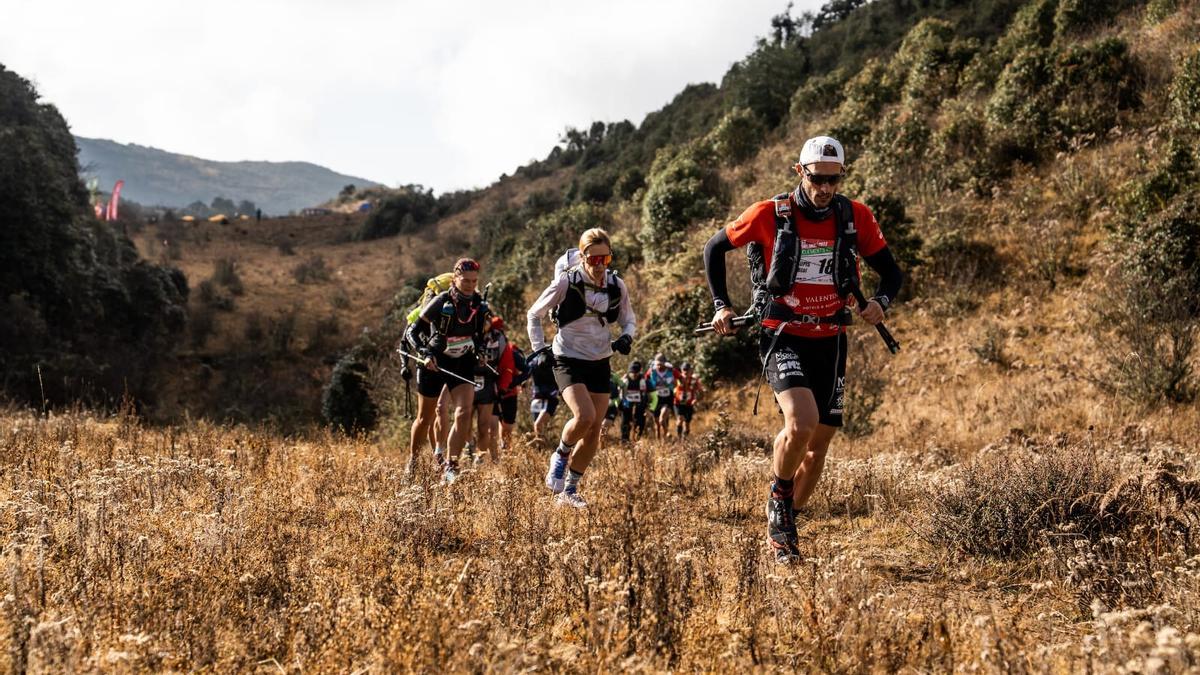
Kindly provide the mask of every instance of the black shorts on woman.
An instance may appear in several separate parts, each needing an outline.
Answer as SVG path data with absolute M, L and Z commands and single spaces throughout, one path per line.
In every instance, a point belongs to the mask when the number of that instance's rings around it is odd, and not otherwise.
M 553 370 L 555 380 L 560 392 L 565 392 L 568 387 L 577 384 L 584 384 L 589 394 L 600 394 L 609 395 L 611 387 L 611 374 L 610 359 L 588 360 L 560 356 L 556 356 Z
M 461 385 L 466 386 L 465 382 L 454 377 L 443 374 L 442 370 L 457 375 L 469 381 L 474 383 L 474 373 L 477 362 L 477 356 L 472 352 L 458 358 L 450 358 L 443 355 L 437 355 L 436 362 L 439 370 L 436 372 L 424 367 L 418 367 L 416 376 L 418 393 L 422 396 L 429 398 L 435 398 L 440 396 L 443 385 L 451 389 Z
M 763 330 L 759 349 L 760 361 L 766 358 L 773 339 L 775 343 L 765 364 L 765 375 L 775 393 L 781 393 L 789 389 L 806 388 L 812 391 L 819 413 L 819 424 L 841 428 L 843 424 L 844 390 L 846 362 L 847 338 L 844 332 L 836 336 L 813 338 L 779 334 L 777 341 L 772 333 Z

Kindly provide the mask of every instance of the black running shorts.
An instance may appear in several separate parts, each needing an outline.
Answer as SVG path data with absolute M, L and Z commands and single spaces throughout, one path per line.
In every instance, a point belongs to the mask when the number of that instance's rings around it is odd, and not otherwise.
M 826 338 L 807 338 L 780 334 L 766 364 L 766 377 L 774 392 L 778 393 L 795 388 L 806 388 L 811 390 L 817 403 L 820 423 L 828 426 L 841 427 L 843 422 L 844 391 L 847 343 L 846 335 L 842 334 Z M 764 332 L 760 341 L 760 360 L 766 358 L 774 335 Z
M 477 359 L 473 353 L 456 359 L 441 357 L 437 358 L 439 372 L 434 372 L 422 367 L 418 367 L 416 376 L 418 393 L 422 396 L 429 398 L 436 398 L 440 395 L 443 385 L 452 390 L 456 387 L 464 384 L 461 380 L 444 375 L 440 370 L 451 372 L 464 378 L 468 381 L 474 382 L 474 371 Z
M 564 391 L 570 386 L 577 384 L 584 384 L 589 393 L 610 395 L 611 386 L 611 370 L 608 358 L 593 361 L 556 356 L 555 360 L 554 373 L 556 383 L 560 392 Z
M 500 398 L 499 403 L 499 414 L 501 421 L 505 424 L 511 425 L 516 423 L 518 404 L 518 396 L 514 395 Z
M 694 414 L 694 406 L 689 404 L 676 404 L 674 407 L 676 414 L 682 419 L 690 423 Z
M 497 399 L 496 392 L 496 377 L 490 374 L 477 374 L 473 377 L 475 384 L 474 404 L 477 406 L 495 403 Z

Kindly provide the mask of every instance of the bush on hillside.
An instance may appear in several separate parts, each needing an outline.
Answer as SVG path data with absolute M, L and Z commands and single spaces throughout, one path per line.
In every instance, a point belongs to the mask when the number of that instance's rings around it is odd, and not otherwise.
M 1052 111 L 1054 103 L 1048 84 L 1053 81 L 1053 54 L 1048 48 L 1028 47 L 1018 52 L 1001 74 L 985 110 L 985 116 L 991 149 L 1000 164 L 1005 166 L 1014 161 L 1034 163 L 1052 152 L 1055 146 Z
M 434 198 L 432 190 L 418 185 L 409 185 L 386 197 L 371 210 L 356 236 L 360 240 L 369 240 L 401 234 L 411 234 L 419 231 L 425 226 L 435 221 L 439 217 L 438 200 Z
M 879 60 L 872 60 L 848 81 L 844 88 L 844 99 L 835 112 L 832 121 L 831 135 L 842 142 L 850 156 L 854 156 L 853 148 L 861 144 L 871 130 L 881 112 L 887 106 L 897 101 L 899 97 L 899 83 L 887 78 L 887 66 Z
M 644 257 L 651 262 L 660 261 L 677 251 L 689 225 L 701 219 L 716 216 L 725 201 L 717 169 L 718 163 L 712 147 L 704 142 L 694 142 L 681 148 L 665 149 L 659 152 L 652 167 L 643 204 L 641 232 L 639 238 L 643 245 Z
M 1033 47 L 1048 48 L 1053 42 L 1055 30 L 1054 19 L 1058 0 L 1036 0 L 1023 6 L 1015 15 L 1003 34 L 992 48 L 979 52 L 966 68 L 963 74 L 962 83 L 964 89 L 980 92 L 990 91 L 1003 71 L 1021 51 Z
M 1200 49 L 1195 49 L 1180 62 L 1172 82 L 1169 97 L 1169 106 L 1170 122 L 1176 134 L 1186 134 L 1194 137 L 1200 134 Z
M 332 427 L 347 434 L 360 433 L 374 428 L 377 418 L 378 410 L 372 399 L 367 380 L 369 368 L 362 348 L 356 347 L 339 359 L 333 370 L 330 380 L 324 388 L 321 397 L 321 410 L 324 420 Z
M 1197 340 L 1200 336 L 1200 201 L 1192 193 L 1178 196 L 1165 210 L 1115 234 L 1114 245 L 1118 252 L 1116 274 L 1110 276 L 1108 290 L 1100 314 L 1104 321 L 1100 329 L 1113 328 L 1119 343 L 1113 346 L 1113 381 L 1131 398 L 1149 406 L 1164 401 L 1186 402 L 1194 399 L 1196 388 L 1191 363 Z
M 1143 220 L 1160 211 L 1178 195 L 1200 186 L 1200 171 L 1192 145 L 1181 138 L 1177 137 L 1171 139 L 1161 160 L 1151 165 L 1153 170 L 1148 177 L 1139 177 L 1122 186 L 1120 193 L 1122 197 L 1120 204 L 1125 217 L 1118 225 L 1118 229 L 1128 236 L 1133 234 Z M 1139 164 L 1149 161 L 1149 157 L 1138 156 Z
M 757 150 L 763 139 L 765 131 L 758 118 L 747 108 L 735 107 L 724 115 L 719 123 L 707 137 L 719 158 L 723 160 L 725 165 L 738 164 L 750 158 Z
M 1057 35 L 1062 38 L 1081 34 L 1109 22 L 1122 11 L 1145 0 L 1128 0 L 1058 0 L 1058 6 L 1054 21 Z
M 830 111 L 842 104 L 845 94 L 846 84 L 849 74 L 845 69 L 839 68 L 827 73 L 814 75 L 806 79 L 795 91 L 792 96 L 788 115 L 790 120 L 799 120 L 813 117 Z
M 854 187 L 858 187 L 867 193 L 881 193 L 905 191 L 924 180 L 926 164 L 913 158 L 927 157 L 931 131 L 924 116 L 894 110 L 879 121 L 864 142 L 860 158 L 854 165 L 854 173 L 850 179 Z
M 11 399 L 40 404 L 44 395 L 51 405 L 85 399 L 94 403 L 110 403 L 126 393 L 142 401 L 153 398 L 152 378 L 155 361 L 176 344 L 186 324 L 187 281 L 181 272 L 141 261 L 131 241 L 112 224 L 95 220 L 79 172 L 74 141 L 66 123 L 53 105 L 41 103 L 32 84 L 0 65 L 0 312 L 6 319 L 0 322 L 0 386 Z
M 722 80 L 721 88 L 725 93 L 728 104 L 734 107 L 747 109 L 762 121 L 766 127 L 773 128 L 784 120 L 790 109 L 792 95 L 803 80 L 808 70 L 807 55 L 796 42 L 783 40 L 769 41 L 760 39 L 755 50 L 728 70 Z
M 888 243 L 888 247 L 903 272 L 908 274 L 922 262 L 921 251 L 923 240 L 915 231 L 913 226 L 914 222 L 907 214 L 906 206 L 902 198 L 893 194 L 886 194 L 875 196 L 869 196 L 863 201 L 872 211 Z
M 909 108 L 936 108 L 941 101 L 953 97 L 956 92 L 959 73 L 973 55 L 973 44 L 955 40 L 955 31 L 953 25 L 943 19 L 927 18 L 920 22 L 910 30 L 887 65 L 885 82 L 881 86 L 898 90 Z
M 1102 135 L 1116 124 L 1118 112 L 1137 108 L 1140 104 L 1142 74 L 1125 41 L 1115 38 L 1107 38 L 1098 41 L 1072 46 L 1058 58 L 1055 65 L 1053 86 L 1058 98 L 1054 116 L 1056 130 L 1062 139 L 1069 139 L 1088 134 Z
M 1171 16 L 1178 10 L 1178 0 L 1150 0 L 1146 6 L 1144 19 L 1145 25 L 1150 26 L 1157 25 Z

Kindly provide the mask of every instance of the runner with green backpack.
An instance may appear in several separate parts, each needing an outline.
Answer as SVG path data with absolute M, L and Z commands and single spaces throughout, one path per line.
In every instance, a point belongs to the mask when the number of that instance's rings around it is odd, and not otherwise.
M 485 331 L 490 322 L 490 311 L 485 301 L 476 291 L 480 272 L 479 262 L 464 257 L 455 264 L 451 288 L 434 296 L 421 310 L 418 317 L 406 330 L 405 340 L 420 357 L 416 378 L 419 397 L 417 418 L 413 422 L 410 440 L 410 466 L 415 466 L 420 446 L 426 439 L 443 387 L 448 388 L 452 413 L 443 478 L 448 484 L 456 480 L 459 472 L 458 459 L 469 436 L 471 410 L 474 396 L 473 377 L 481 357 Z

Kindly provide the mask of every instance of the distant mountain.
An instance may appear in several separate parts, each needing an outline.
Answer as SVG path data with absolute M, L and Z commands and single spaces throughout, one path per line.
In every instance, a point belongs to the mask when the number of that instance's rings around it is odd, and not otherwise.
M 85 178 L 98 177 L 101 189 L 108 190 L 119 179 L 126 181 L 121 195 L 142 204 L 182 207 L 198 200 L 208 204 L 216 197 L 225 197 L 237 202 L 249 199 L 266 213 L 281 214 L 322 203 L 336 196 L 345 185 L 353 184 L 360 188 L 380 185 L 363 178 L 340 174 L 312 163 L 251 161 L 225 162 L 207 160 L 134 144 L 121 144 L 109 140 L 74 137 L 79 150 L 79 162 Z

